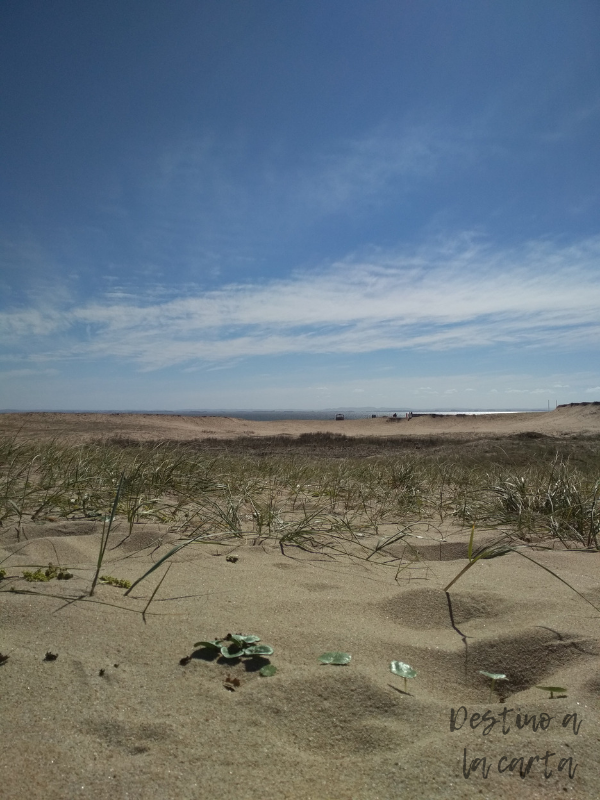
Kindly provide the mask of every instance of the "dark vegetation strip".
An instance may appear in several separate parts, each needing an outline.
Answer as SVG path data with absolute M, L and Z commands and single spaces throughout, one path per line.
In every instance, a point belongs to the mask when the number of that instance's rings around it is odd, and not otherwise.
M 468 436 L 462 435 L 426 436 L 354 437 L 332 433 L 304 433 L 297 437 L 282 435 L 265 437 L 205 438 L 186 441 L 172 440 L 140 441 L 126 437 L 116 437 L 105 440 L 106 444 L 121 448 L 142 448 L 168 445 L 190 451 L 236 455 L 248 454 L 265 457 L 274 455 L 288 457 L 303 455 L 320 459 L 365 458 L 388 456 L 417 455 L 421 457 L 433 456 L 437 459 L 459 460 L 467 465 L 524 467 L 541 462 L 550 462 L 557 457 L 587 472 L 600 472 L 600 434 L 553 437 L 532 431 L 505 436 Z

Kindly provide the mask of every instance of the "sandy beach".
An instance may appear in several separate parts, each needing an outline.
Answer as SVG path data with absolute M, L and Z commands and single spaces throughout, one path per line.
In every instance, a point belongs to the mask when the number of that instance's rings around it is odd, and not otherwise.
M 590 435 L 600 433 L 600 403 L 564 405 L 551 412 L 447 416 L 425 415 L 411 419 L 383 417 L 353 420 L 306 420 L 254 421 L 226 417 L 112 413 L 9 413 L 0 415 L 0 435 L 17 435 L 24 438 L 43 439 L 58 437 L 72 441 L 83 442 L 99 438 L 125 437 L 138 441 L 159 440 L 186 441 L 198 439 L 219 438 L 285 436 L 296 437 L 303 434 L 320 433 L 342 434 L 353 437 L 418 437 L 438 435 L 471 437 L 478 436 L 506 436 L 532 432 L 550 436 Z
M 217 537 L 184 547 L 125 595 L 125 588 L 100 583 L 89 596 L 103 530 L 101 518 L 45 512 L 5 518 L 0 529 L 0 600 L 1 704 L 0 783 L 5 800 L 63 800 L 73 798 L 149 800 L 243 799 L 357 800 L 497 798 L 516 799 L 596 798 L 600 789 L 600 553 L 584 547 L 531 549 L 506 555 L 477 561 L 450 589 L 452 618 L 444 589 L 468 563 L 470 527 L 452 518 L 414 517 L 409 538 L 397 538 L 378 559 L 357 558 L 352 547 L 373 548 L 399 526 L 388 522 L 379 530 L 362 529 L 345 552 L 285 546 L 270 536 Z M 59 441 L 70 445 L 121 439 L 131 442 L 194 442 L 341 433 L 354 439 L 427 438 L 503 441 L 544 442 L 547 448 L 585 445 L 592 455 L 600 452 L 600 404 L 566 406 L 549 413 L 397 420 L 251 422 L 226 418 L 112 414 L 0 414 L 0 435 L 25 443 Z M 185 538 L 181 528 L 155 518 L 131 523 L 119 513 L 111 529 L 101 573 L 134 582 Z M 253 633 L 275 650 L 268 658 L 223 659 L 194 643 Z M 28 582 L 22 574 L 52 563 L 72 573 L 71 579 Z M 406 682 L 389 670 L 392 660 L 409 664 L 418 674 Z M 323 665 L 318 658 L 327 651 L 351 654 L 347 665 Z M 499 531 L 477 529 L 476 544 L 492 540 Z M 506 675 L 495 686 L 480 671 Z M 259 671 L 270 661 L 278 670 L 270 678 Z M 562 687 L 553 696 L 536 686 Z

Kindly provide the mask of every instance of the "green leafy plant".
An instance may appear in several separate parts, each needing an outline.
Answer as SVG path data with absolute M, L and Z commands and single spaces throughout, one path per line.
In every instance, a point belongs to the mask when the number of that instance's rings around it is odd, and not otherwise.
M 272 664 L 267 664 L 260 669 L 259 674 L 262 677 L 270 677 L 276 674 L 277 670 L 276 666 Z
M 550 692 L 550 699 L 554 699 L 554 693 L 557 692 L 564 693 L 568 690 L 564 687 L 552 686 L 538 686 L 534 687 L 541 690 Z
M 131 581 L 124 579 L 119 579 L 108 575 L 104 575 L 99 578 L 100 583 L 111 585 L 116 587 L 128 589 L 131 585 Z
M 51 562 L 46 569 L 39 568 L 34 572 L 28 571 L 24 571 L 23 574 L 24 579 L 30 582 L 47 582 L 53 579 L 64 580 L 72 579 L 73 574 L 65 570 L 55 567 Z
M 48 570 L 43 571 L 40 567 L 35 572 L 29 571 L 23 571 L 23 578 L 29 582 L 46 582 L 51 580 L 55 575 L 50 576 L 48 573 Z
M 491 701 L 496 682 L 508 680 L 507 676 L 502 673 L 492 673 L 485 671 L 479 670 L 479 673 L 491 680 L 489 700 Z
M 323 664 L 328 665 L 345 665 L 349 664 L 351 660 L 351 656 L 349 653 L 336 651 L 332 651 L 324 653 L 319 657 L 319 661 Z
M 218 652 L 221 657 L 228 659 L 247 657 L 267 656 L 272 655 L 274 651 L 271 646 L 263 644 L 258 644 L 260 637 L 252 634 L 241 634 L 228 634 L 224 639 L 204 640 L 195 643 L 193 647 L 199 647 Z
M 392 661 L 390 664 L 390 670 L 393 674 L 403 678 L 404 680 L 404 691 L 407 692 L 407 679 L 414 679 L 417 675 L 417 671 L 415 670 L 408 664 L 400 661 Z
M 0 581 L 4 579 L 6 576 L 6 570 L 4 569 L 0 569 Z

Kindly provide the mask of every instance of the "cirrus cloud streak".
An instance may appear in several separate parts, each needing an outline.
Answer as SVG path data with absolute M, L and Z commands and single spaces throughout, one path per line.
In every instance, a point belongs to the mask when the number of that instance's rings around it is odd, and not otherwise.
M 216 362 L 241 357 L 309 353 L 365 353 L 379 350 L 413 348 L 435 350 L 491 346 L 589 348 L 600 343 L 600 283 L 597 278 L 600 261 L 600 236 L 565 246 L 546 240 L 530 242 L 516 249 L 500 250 L 468 234 L 452 240 L 440 241 L 409 251 L 374 251 L 363 257 L 352 256 L 314 271 L 297 273 L 285 279 L 225 286 L 208 292 L 196 289 L 174 299 L 157 300 L 155 292 L 147 299 L 119 301 L 107 296 L 84 304 L 24 308 L 0 313 L 0 328 L 7 357 L 46 360 L 79 358 L 128 360 L 146 371 L 198 361 Z

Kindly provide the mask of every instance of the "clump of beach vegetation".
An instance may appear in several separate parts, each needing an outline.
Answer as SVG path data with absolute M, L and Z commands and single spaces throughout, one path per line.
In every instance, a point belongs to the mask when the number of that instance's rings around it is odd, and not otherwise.
M 414 526 L 450 522 L 459 527 L 496 530 L 507 546 L 561 547 L 598 550 L 600 529 L 600 448 L 597 441 L 561 443 L 536 439 L 509 438 L 500 445 L 489 440 L 473 442 L 430 440 L 357 440 L 334 434 L 308 434 L 297 438 L 277 437 L 262 440 L 189 443 L 140 443 L 122 440 L 74 445 L 57 442 L 35 443 L 8 438 L 0 440 L 0 525 L 22 539 L 25 525 L 42 521 L 103 520 L 103 539 L 95 581 L 99 575 L 113 521 L 130 536 L 137 525 L 147 522 L 166 524 L 182 541 L 169 555 L 190 543 L 276 543 L 284 554 L 290 548 L 299 548 L 334 558 L 342 554 L 390 565 L 389 544 L 403 542 L 408 556 L 415 551 Z

